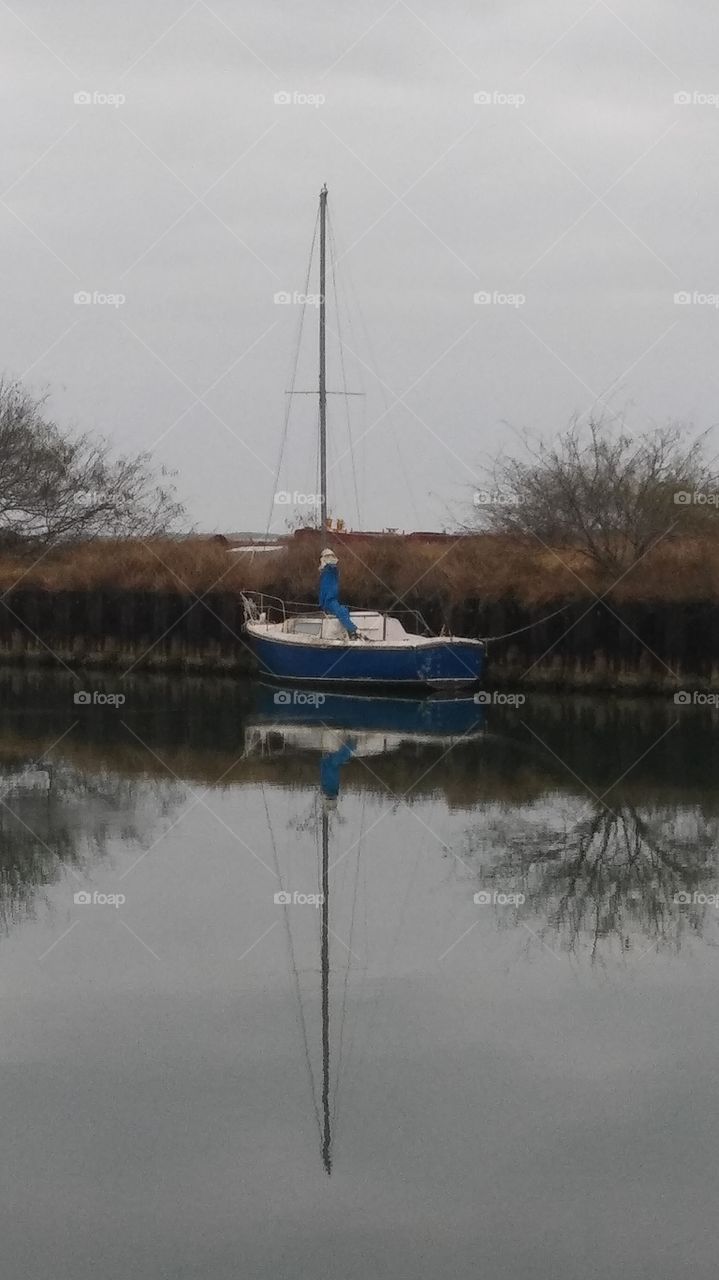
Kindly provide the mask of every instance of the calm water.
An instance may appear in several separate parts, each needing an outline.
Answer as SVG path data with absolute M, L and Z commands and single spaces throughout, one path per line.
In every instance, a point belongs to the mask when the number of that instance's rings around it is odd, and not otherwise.
M 80 683 L 71 676 L 0 672 L 0 763 L 3 1166 L 1 1272 L 9 1280 L 150 1280 L 491 1278 L 569 1280 L 590 1276 L 656 1280 L 715 1276 L 719 942 L 717 895 L 717 718 L 713 711 L 671 702 L 529 696 L 524 707 L 434 708 L 287 704 L 239 682 L 83 678 L 86 691 L 126 696 L 125 705 L 73 703 Z

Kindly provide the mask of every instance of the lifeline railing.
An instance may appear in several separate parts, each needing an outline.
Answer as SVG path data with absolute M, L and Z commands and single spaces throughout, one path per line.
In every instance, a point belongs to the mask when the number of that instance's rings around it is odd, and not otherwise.
M 241 593 L 246 621 L 259 619 L 260 615 L 264 613 L 267 622 L 286 622 L 287 618 L 297 616 L 309 612 L 318 613 L 319 607 L 318 602 L 307 602 L 285 601 L 278 597 L 261 592 L 248 590 Z M 432 635 L 431 630 L 420 611 L 413 609 L 396 609 L 392 608 L 386 611 L 388 615 L 400 619 L 407 617 L 413 620 L 416 634 Z M 383 612 L 380 610 L 357 610 L 353 612 Z

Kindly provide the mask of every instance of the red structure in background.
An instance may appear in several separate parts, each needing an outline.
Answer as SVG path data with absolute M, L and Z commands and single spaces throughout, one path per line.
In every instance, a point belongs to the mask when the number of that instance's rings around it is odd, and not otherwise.
M 306 527 L 295 530 L 291 537 L 296 540 L 321 539 L 324 534 L 334 540 L 350 542 L 363 542 L 369 540 L 395 538 L 404 542 L 439 543 L 456 542 L 459 537 L 474 536 L 470 533 L 458 532 L 420 531 L 404 532 L 394 529 L 388 529 L 380 531 L 353 531 L 333 525 L 323 531 L 312 527 Z

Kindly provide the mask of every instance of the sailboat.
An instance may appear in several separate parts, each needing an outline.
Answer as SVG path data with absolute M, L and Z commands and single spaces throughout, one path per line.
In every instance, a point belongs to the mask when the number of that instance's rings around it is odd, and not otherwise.
M 311 606 L 294 604 L 248 591 L 243 597 L 245 612 L 245 633 L 264 677 L 293 683 L 297 682 L 323 686 L 434 688 L 475 685 L 481 679 L 486 663 L 485 645 L 478 639 L 407 632 L 399 617 L 374 611 L 350 609 L 350 617 L 360 635 L 353 643 L 339 619 Z M 324 185 L 319 196 L 319 373 L 318 385 L 321 528 L 327 529 L 327 400 L 326 377 L 326 277 L 327 189 Z

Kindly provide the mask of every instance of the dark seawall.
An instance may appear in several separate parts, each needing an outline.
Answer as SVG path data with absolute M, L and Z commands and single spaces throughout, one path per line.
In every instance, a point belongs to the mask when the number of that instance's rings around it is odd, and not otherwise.
M 456 634 L 488 638 L 491 683 L 518 683 L 534 686 L 612 689 L 656 689 L 719 686 L 719 603 L 646 603 L 579 600 L 529 608 L 511 601 L 489 602 L 469 601 L 451 609 L 436 602 L 411 599 L 434 630 L 444 625 Z M 242 636 L 243 606 L 238 594 L 211 592 L 200 598 L 172 593 L 120 591 L 54 592 L 19 587 L 0 596 L 0 656 L 3 660 L 125 670 L 132 669 L 250 673 L 254 666 Z

